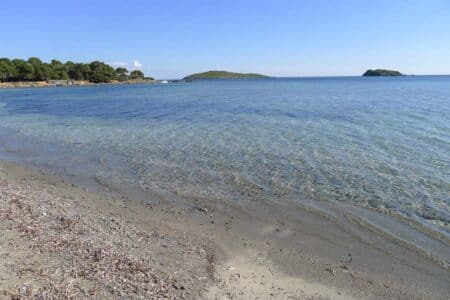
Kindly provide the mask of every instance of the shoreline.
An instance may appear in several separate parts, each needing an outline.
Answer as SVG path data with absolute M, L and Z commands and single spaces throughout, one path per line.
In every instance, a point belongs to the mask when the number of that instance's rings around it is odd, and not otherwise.
M 63 199 L 56 206 L 71 216 L 77 215 L 82 229 L 87 223 L 96 230 L 85 236 L 104 243 L 101 238 L 113 234 L 115 243 L 111 248 L 119 247 L 125 254 L 139 259 L 152 258 L 146 262 L 153 273 L 173 275 L 177 284 L 165 288 L 165 293 L 178 297 L 218 299 L 237 298 L 278 298 L 297 297 L 301 299 L 444 299 L 450 292 L 448 281 L 449 270 L 408 249 L 351 222 L 346 221 L 346 211 L 336 211 L 336 217 L 340 222 L 323 216 L 309 209 L 281 207 L 268 203 L 252 203 L 245 207 L 222 203 L 208 203 L 200 200 L 167 198 L 161 195 L 142 195 L 130 198 L 120 193 L 105 193 L 89 192 L 57 177 L 31 171 L 10 162 L 0 161 L 0 179 L 3 183 L 1 203 L 4 209 L 11 208 L 11 196 L 4 198 L 4 192 L 13 188 L 16 194 L 26 194 L 31 210 L 40 211 L 46 204 L 47 198 Z M 2 224 L 2 230 L 8 233 L 9 238 L 0 241 L 5 266 L 19 262 L 37 269 L 47 261 L 37 258 L 34 250 L 26 250 L 23 246 L 31 240 L 7 224 Z M 25 280 L 0 265 L 0 292 L 11 294 L 20 290 Z M 116 296 L 101 277 L 94 277 L 86 282 L 98 282 L 99 295 Z M 22 250 L 15 259 L 6 253 L 11 242 L 17 242 Z M 113 229 L 115 223 L 105 222 L 111 214 L 120 220 L 120 230 Z M 49 284 L 53 279 L 31 274 L 32 280 Z M 63 247 L 62 253 L 80 260 L 71 250 Z M 57 239 L 71 234 L 63 231 L 55 233 Z M 43 251 L 48 259 L 60 256 Z M 31 287 L 21 289 L 31 293 L 39 289 Z M 127 295 L 126 285 L 120 285 L 123 295 Z M 88 288 L 84 288 L 85 296 L 90 297 Z M 60 266 L 68 262 L 52 262 Z M 147 239 L 140 243 L 142 233 Z M 134 247 L 141 249 L 137 255 Z M 26 222 L 19 219 L 17 225 Z
M 32 88 L 57 87 L 83 86 L 93 86 L 114 85 L 139 84 L 150 83 L 148 84 L 160 83 L 164 80 L 129 80 L 120 82 L 118 81 L 113 81 L 105 83 L 95 83 L 87 81 L 79 81 L 67 80 L 67 83 L 61 85 L 49 82 L 50 81 L 26 82 L 0 82 L 0 89 L 9 89 Z

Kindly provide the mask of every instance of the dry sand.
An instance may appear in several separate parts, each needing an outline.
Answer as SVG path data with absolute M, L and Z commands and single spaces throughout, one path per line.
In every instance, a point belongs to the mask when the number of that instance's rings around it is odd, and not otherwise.
M 255 203 L 244 206 L 234 206 L 222 203 L 208 203 L 195 199 L 169 199 L 155 195 L 140 202 L 137 197 L 132 200 L 123 196 L 89 192 L 57 178 L 31 171 L 10 163 L 0 161 L 0 298 L 10 299 L 113 298 L 266 299 L 450 299 L 450 274 L 447 268 L 410 249 L 405 248 L 354 224 L 343 222 L 337 223 L 307 209 L 275 206 L 268 203 Z

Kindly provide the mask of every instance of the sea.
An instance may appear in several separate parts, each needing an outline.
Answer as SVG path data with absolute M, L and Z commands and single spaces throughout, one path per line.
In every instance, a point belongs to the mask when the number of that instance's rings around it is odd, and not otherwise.
M 450 76 L 403 76 L 399 77 L 336 77 L 196 80 L 191 82 L 171 82 L 167 84 L 139 84 L 10 89 L 0 90 L 0 158 L 17 162 L 30 167 L 60 172 L 70 177 L 98 183 L 105 187 L 126 186 L 131 189 L 192 199 L 205 199 L 242 205 L 263 201 L 284 205 L 332 203 L 365 210 L 395 218 L 428 233 L 445 246 L 450 246 Z

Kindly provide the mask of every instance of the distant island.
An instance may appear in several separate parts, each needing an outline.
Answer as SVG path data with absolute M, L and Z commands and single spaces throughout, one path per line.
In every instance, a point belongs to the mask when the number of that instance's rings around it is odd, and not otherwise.
M 23 85 L 27 83 L 37 83 L 41 86 L 54 83 L 57 85 L 67 83 L 84 82 L 88 84 L 121 82 L 150 81 L 155 79 L 150 77 L 146 77 L 142 71 L 138 70 L 133 70 L 130 72 L 124 67 L 115 68 L 101 61 L 95 61 L 88 63 L 77 63 L 69 61 L 64 63 L 55 59 L 48 63 L 44 62 L 36 57 L 32 57 L 27 60 L 19 59 L 0 58 L 0 83 L 13 85 L 18 84 Z
M 376 69 L 374 70 L 370 69 L 366 71 L 362 76 L 403 76 L 405 75 L 399 72 L 400 71 L 381 69 Z
M 267 78 L 269 77 L 264 75 L 253 73 L 239 73 L 224 71 L 218 71 L 212 70 L 214 71 L 210 71 L 199 73 L 194 74 L 184 77 L 183 79 L 187 80 L 202 79 L 214 79 L 233 78 Z

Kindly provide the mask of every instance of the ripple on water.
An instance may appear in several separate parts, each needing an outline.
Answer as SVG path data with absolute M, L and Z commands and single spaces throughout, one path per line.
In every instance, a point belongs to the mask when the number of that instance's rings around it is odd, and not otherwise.
M 75 173 L 91 173 L 105 184 L 109 181 L 136 186 L 144 190 L 166 192 L 242 203 L 264 199 L 281 202 L 288 197 L 321 201 L 334 201 L 371 208 L 378 211 L 394 211 L 419 222 L 450 237 L 450 77 L 423 78 L 413 77 L 400 80 L 371 80 L 355 78 L 292 80 L 231 80 L 185 83 L 161 86 L 156 85 L 114 86 L 77 88 L 0 91 L 0 126 L 4 132 L 13 129 L 16 143 L 11 143 L 33 163 L 70 169 Z

